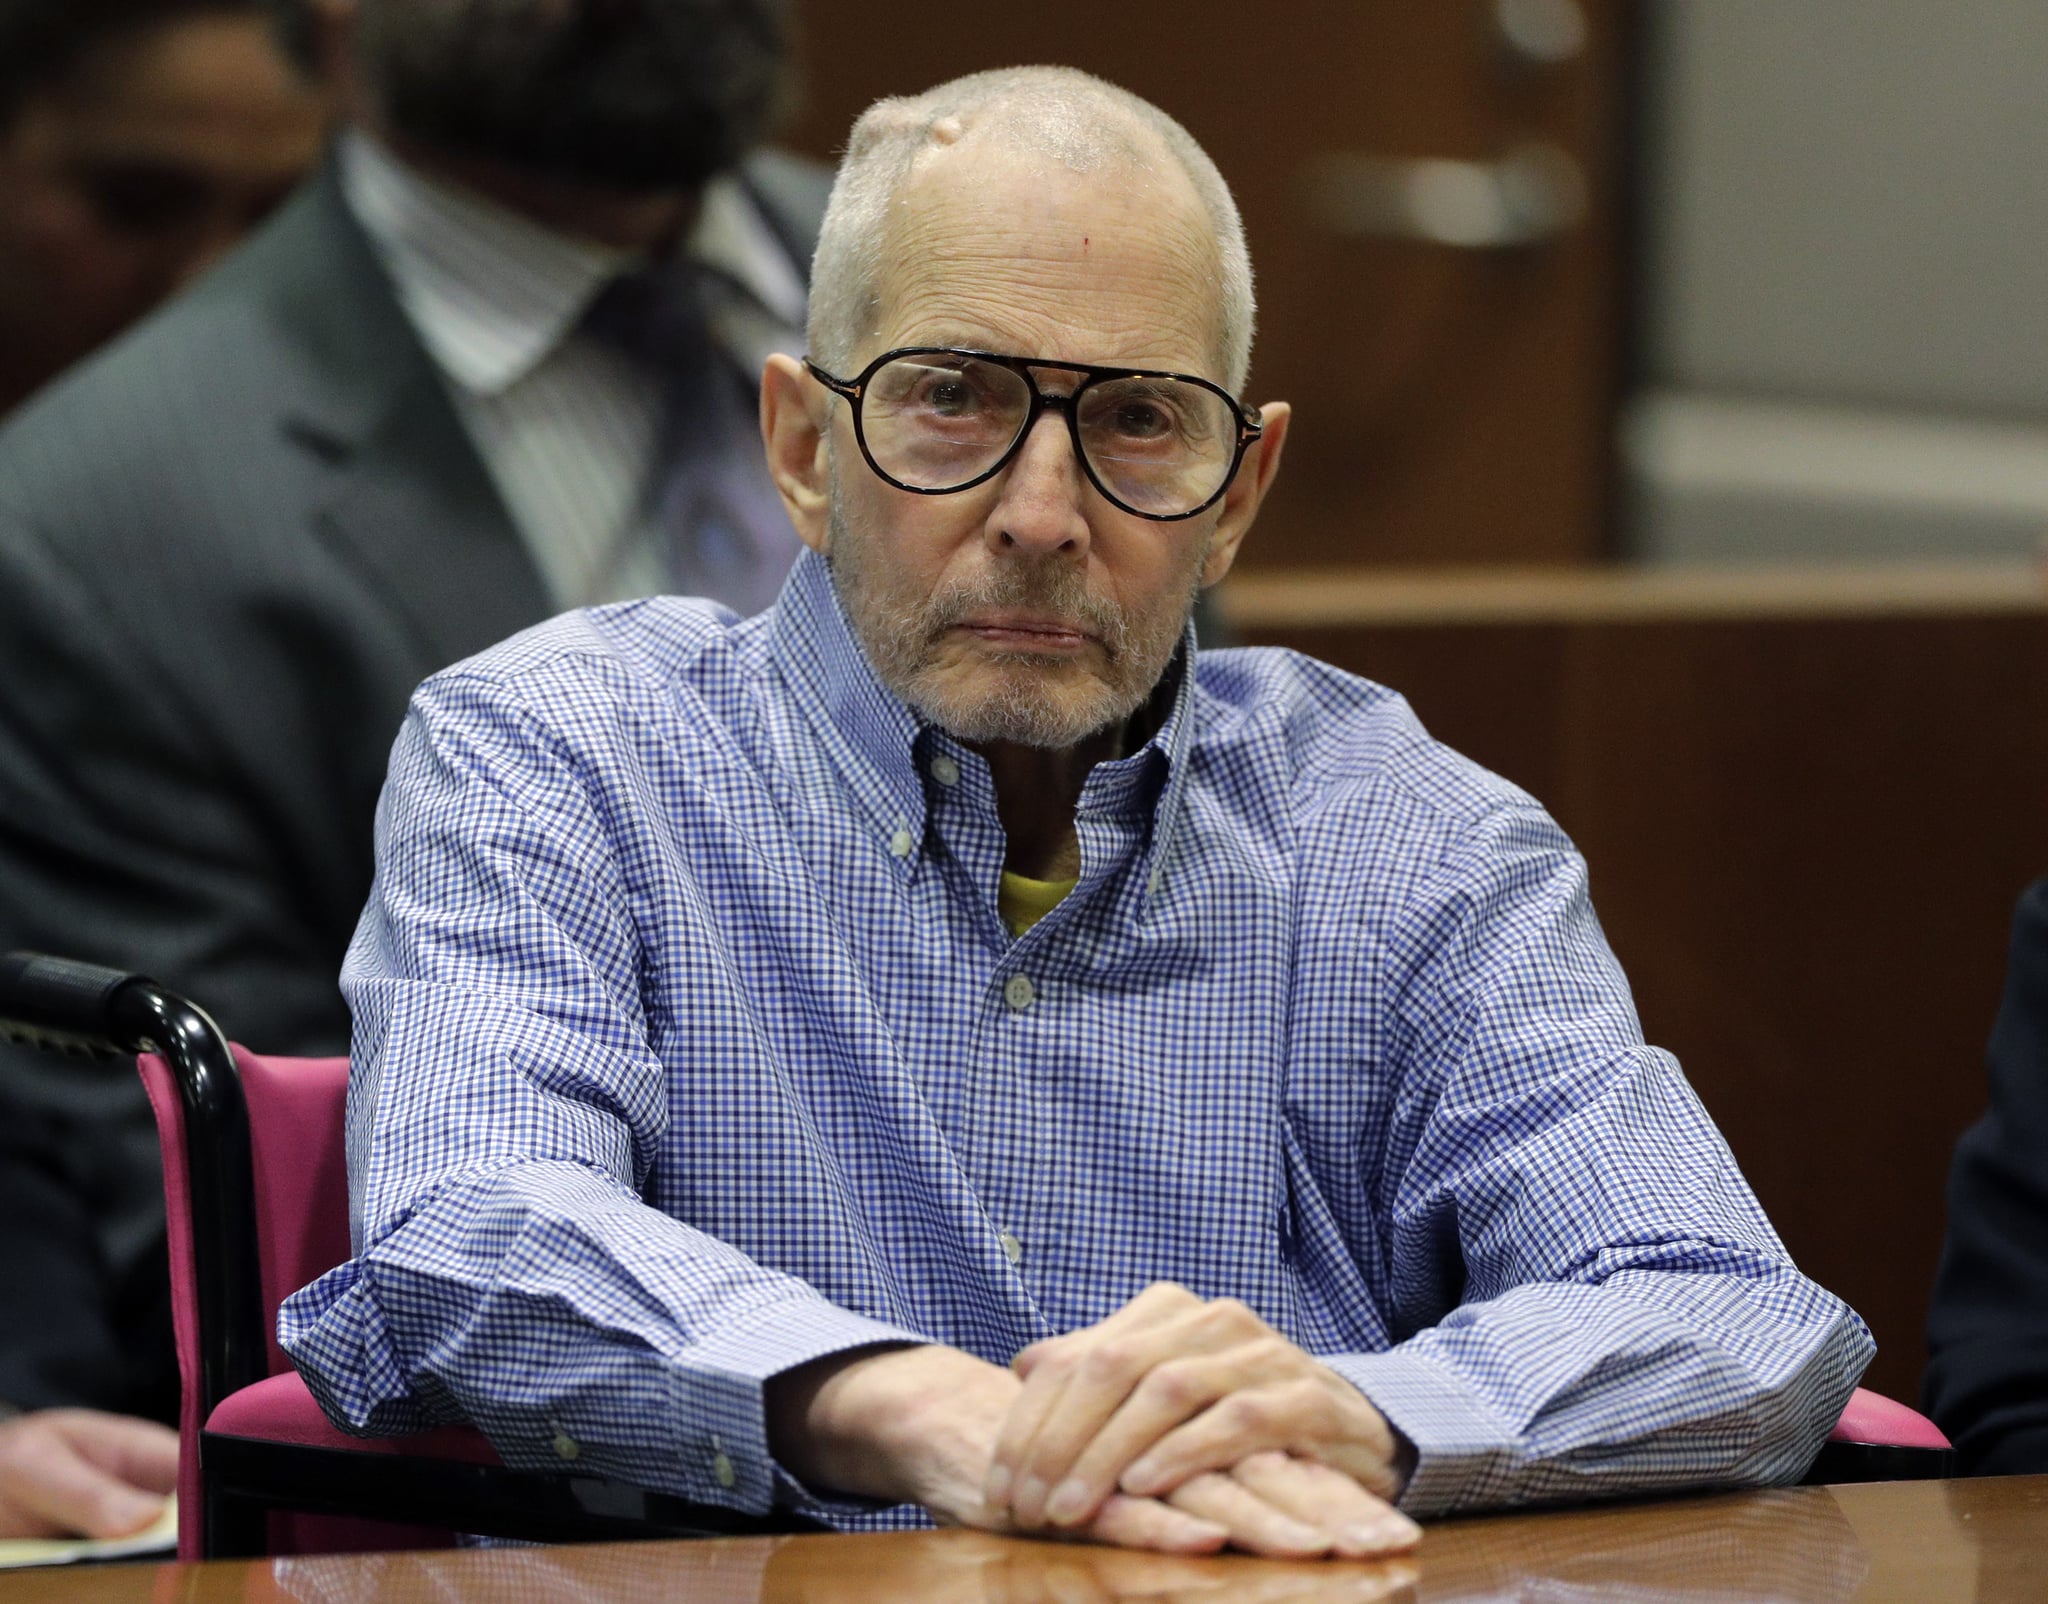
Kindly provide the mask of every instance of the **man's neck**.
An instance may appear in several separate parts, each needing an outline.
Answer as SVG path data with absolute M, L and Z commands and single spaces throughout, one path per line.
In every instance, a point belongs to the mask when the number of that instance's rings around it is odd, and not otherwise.
M 424 174 L 467 189 L 558 233 L 591 241 L 618 250 L 660 256 L 670 252 L 694 221 L 700 197 L 696 191 L 635 191 L 613 190 L 546 177 L 497 161 L 450 152 L 383 129 L 374 129 L 375 136 L 402 160 Z
M 1075 820 L 1079 796 L 1094 765 L 1118 759 L 1152 739 L 1170 714 L 1184 660 L 1178 654 L 1145 703 L 1130 716 L 1068 748 L 1052 749 L 997 742 L 975 747 L 988 763 L 996 793 L 998 815 L 1007 837 L 1005 870 L 1032 879 L 1059 881 L 1079 878 L 1081 859 Z
M 1075 821 L 1077 803 L 1090 771 L 1098 763 L 1122 756 L 1125 727 L 1120 723 L 1069 748 L 1052 749 L 997 742 L 977 748 L 988 762 L 996 793 L 997 809 L 1007 840 L 1005 868 L 1012 873 L 1039 880 L 1058 881 L 1077 879 L 1082 865 Z

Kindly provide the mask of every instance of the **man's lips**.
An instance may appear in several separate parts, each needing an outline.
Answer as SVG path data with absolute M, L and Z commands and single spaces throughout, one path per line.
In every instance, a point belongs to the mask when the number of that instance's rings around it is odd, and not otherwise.
M 1008 648 L 1047 652 L 1077 651 L 1096 643 L 1096 637 L 1082 626 L 1065 620 L 1024 615 L 998 614 L 969 617 L 953 625 L 953 629 L 989 644 Z

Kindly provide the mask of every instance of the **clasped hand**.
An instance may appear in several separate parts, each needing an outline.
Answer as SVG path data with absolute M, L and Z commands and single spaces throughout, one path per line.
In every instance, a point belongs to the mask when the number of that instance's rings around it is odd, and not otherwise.
M 1388 1503 L 1400 1490 L 1396 1434 L 1358 1389 L 1290 1342 L 1235 1299 L 1204 1300 L 1178 1286 L 1161 1282 L 1095 1326 L 1032 1345 L 1012 1365 L 1023 1384 L 1001 1426 L 983 1493 L 987 1508 L 1013 1530 L 1080 1533 L 1097 1524 L 1115 1498 L 1158 1500 L 1216 1530 L 1218 1539 L 1265 1554 L 1367 1556 L 1412 1548 L 1420 1530 Z
M 1356 1388 L 1286 1340 L 1234 1299 L 1204 1300 L 1177 1286 L 1159 1283 L 1099 1324 L 1025 1349 L 1008 1370 L 942 1344 L 858 1350 L 817 1360 L 775 1378 L 766 1395 L 772 1453 L 809 1485 L 859 1496 L 920 1503 L 942 1521 L 994 1531 L 1065 1535 L 1135 1548 L 1196 1553 L 1231 1545 L 1271 1556 L 1375 1556 L 1411 1549 L 1420 1530 L 1387 1502 L 1399 1491 L 1398 1442 L 1387 1422 Z

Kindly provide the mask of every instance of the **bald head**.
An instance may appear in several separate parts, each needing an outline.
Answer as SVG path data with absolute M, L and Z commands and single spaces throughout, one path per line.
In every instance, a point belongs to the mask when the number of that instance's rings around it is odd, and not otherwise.
M 809 344 L 821 364 L 841 373 L 857 368 L 884 306 L 898 232 L 914 194 L 972 182 L 991 166 L 1035 165 L 1058 187 L 1080 180 L 1110 182 L 1161 220 L 1164 245 L 1183 247 L 1205 316 L 1219 377 L 1235 391 L 1248 371 L 1254 312 L 1250 263 L 1236 206 L 1215 165 L 1179 124 L 1148 102 L 1088 74 L 1065 68 L 1031 66 L 970 75 L 915 96 L 878 101 L 855 124 L 823 224 L 813 268 Z

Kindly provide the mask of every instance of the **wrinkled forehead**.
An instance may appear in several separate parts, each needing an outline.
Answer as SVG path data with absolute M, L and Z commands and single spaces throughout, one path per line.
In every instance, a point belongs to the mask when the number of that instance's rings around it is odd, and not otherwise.
M 1005 149 L 997 139 L 969 135 L 955 143 L 936 142 L 919 154 L 891 209 L 877 285 L 876 351 L 903 344 L 954 344 L 1074 361 L 1189 371 L 1220 380 L 1224 372 L 1220 254 L 1207 213 L 1187 176 L 1163 150 L 1139 144 L 1078 168 L 1040 151 Z

